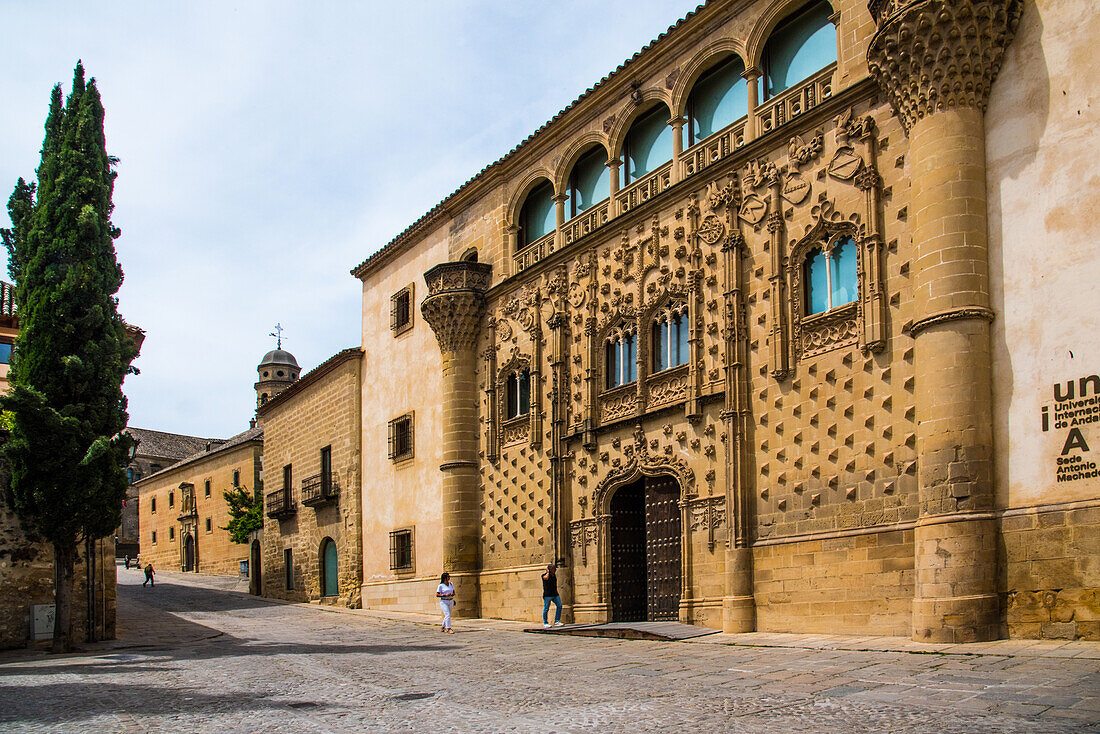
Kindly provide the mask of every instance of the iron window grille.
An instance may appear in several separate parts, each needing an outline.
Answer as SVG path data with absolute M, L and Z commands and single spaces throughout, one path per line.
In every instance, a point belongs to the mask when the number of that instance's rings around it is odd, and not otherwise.
M 400 572 L 413 570 L 413 532 L 411 528 L 407 528 L 393 531 L 389 533 L 390 566 L 390 570 Z
M 391 329 L 396 337 L 412 328 L 413 324 L 414 285 L 411 284 L 391 297 L 391 312 L 390 319 Z
M 396 461 L 411 458 L 414 454 L 414 430 L 413 413 L 411 412 L 390 421 L 388 425 L 388 455 L 391 460 Z

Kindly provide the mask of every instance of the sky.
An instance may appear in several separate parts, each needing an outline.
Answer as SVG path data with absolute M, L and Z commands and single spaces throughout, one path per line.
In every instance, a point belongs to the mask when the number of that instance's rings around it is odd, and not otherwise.
M 79 58 L 103 98 L 108 153 L 119 158 L 112 221 L 123 231 L 115 246 L 126 277 L 118 299 L 123 318 L 147 332 L 135 374 L 126 379 L 130 425 L 206 437 L 227 437 L 245 429 L 254 413 L 256 365 L 276 341 L 269 336 L 278 322 L 284 329 L 284 344 L 306 372 L 343 348 L 360 345 L 361 283 L 348 272 L 488 164 L 498 159 L 617 66 L 693 9 L 699 0 L 516 1 L 328 2 L 71 2 L 0 0 L 0 99 L 0 192 L 5 202 L 18 178 L 34 179 L 51 89 L 59 81 L 67 93 Z M 9 226 L 4 206 L 0 226 Z

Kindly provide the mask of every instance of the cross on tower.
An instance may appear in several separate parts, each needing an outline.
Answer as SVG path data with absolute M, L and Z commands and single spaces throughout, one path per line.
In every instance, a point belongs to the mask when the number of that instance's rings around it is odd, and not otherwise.
M 284 330 L 280 323 L 277 323 L 274 331 L 269 334 L 269 336 L 277 337 L 277 349 L 281 349 L 281 344 L 282 334 Z

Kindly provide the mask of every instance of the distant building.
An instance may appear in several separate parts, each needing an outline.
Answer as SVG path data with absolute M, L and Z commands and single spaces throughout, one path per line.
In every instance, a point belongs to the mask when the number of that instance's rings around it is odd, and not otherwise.
M 203 450 L 209 445 L 220 444 L 222 441 L 146 429 L 130 427 L 126 431 L 137 443 L 135 455 L 127 469 L 131 487 L 122 511 L 122 521 L 116 534 L 115 555 L 118 559 L 127 555 L 133 559 L 137 557 L 139 550 L 139 535 L 138 490 L 132 485 L 141 479 L 175 464 Z
M 225 490 L 239 488 L 251 492 L 262 492 L 264 427 L 256 420 L 250 428 L 228 439 L 202 439 L 140 429 L 142 441 L 150 440 L 151 446 L 145 450 L 139 443 L 138 468 L 140 475 L 133 484 L 137 494 L 139 551 L 142 563 L 152 563 L 155 568 L 207 574 L 249 574 L 249 545 L 232 542 L 227 526 L 231 518 L 224 497 Z M 280 347 L 264 355 L 257 367 L 258 380 L 255 384 L 257 406 L 262 405 L 296 382 L 300 371 L 294 356 Z M 154 460 L 156 456 L 174 455 L 185 451 L 189 453 L 173 463 L 161 465 Z

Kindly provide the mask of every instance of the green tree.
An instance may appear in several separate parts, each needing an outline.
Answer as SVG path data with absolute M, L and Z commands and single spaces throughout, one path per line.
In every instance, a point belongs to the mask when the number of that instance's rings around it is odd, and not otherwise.
M 222 493 L 227 505 L 230 518 L 228 525 L 221 528 L 229 531 L 233 542 L 242 544 L 249 542 L 249 534 L 263 528 L 263 504 L 261 484 L 255 492 L 249 492 L 245 487 L 235 487 Z
M 3 450 L 11 467 L 11 491 L 16 511 L 26 525 L 53 544 L 56 569 L 54 651 L 71 649 L 73 580 L 77 547 L 82 540 L 107 536 L 117 527 L 127 486 L 124 470 L 133 440 L 122 432 L 128 417 L 121 385 L 138 351 L 117 311 L 116 294 L 123 280 L 112 241 L 121 234 L 111 221 L 115 161 L 106 154 L 103 127 L 104 112 L 94 78 L 85 84 L 83 66 L 78 62 L 70 94 L 63 105 L 60 84 L 53 88 L 36 184 L 19 181 L 8 204 L 13 228 L 4 232 L 21 328 L 9 375 L 11 391 L 0 407 L 13 413 L 11 435 Z

